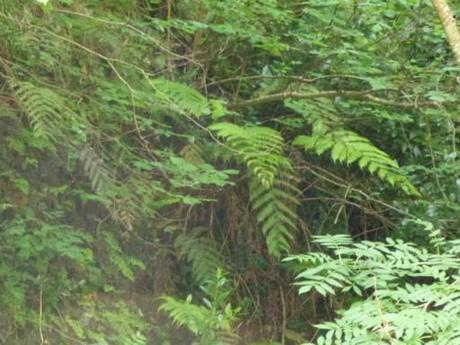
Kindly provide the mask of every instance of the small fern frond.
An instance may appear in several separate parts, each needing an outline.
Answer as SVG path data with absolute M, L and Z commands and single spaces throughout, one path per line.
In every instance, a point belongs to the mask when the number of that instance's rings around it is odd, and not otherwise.
M 190 295 L 184 300 L 180 300 L 170 296 L 166 296 L 162 298 L 163 302 L 159 309 L 165 311 L 176 324 L 187 328 L 197 336 L 197 343 L 202 344 L 219 344 L 224 345 L 239 344 L 239 338 L 233 327 L 238 319 L 238 315 L 240 311 L 240 307 L 233 307 L 229 302 L 231 291 L 229 287 L 223 271 L 219 269 L 214 272 L 214 276 L 200 287 L 207 297 L 202 299 L 203 305 L 197 305 L 192 303 L 192 296 Z
M 155 96 L 157 100 L 165 106 L 179 112 L 192 115 L 198 117 L 204 115 L 209 115 L 211 111 L 208 100 L 196 90 L 184 84 L 174 82 L 164 79 L 156 79 L 149 82 L 155 91 Z
M 141 218 L 140 214 L 139 205 L 141 204 L 137 197 L 133 194 L 120 199 L 117 199 L 112 202 L 112 209 L 110 209 L 110 213 L 113 218 L 118 222 L 123 225 L 126 230 L 132 231 L 137 220 Z
M 207 322 L 212 316 L 211 311 L 207 308 L 200 306 L 191 303 L 191 296 L 184 301 L 169 296 L 165 296 L 159 310 L 166 312 L 176 325 L 186 327 L 197 336 L 200 332 L 200 331 L 207 328 Z
M 176 247 L 179 249 L 181 254 L 185 256 L 192 266 L 193 276 L 197 282 L 202 283 L 211 279 L 215 276 L 216 271 L 220 268 L 224 267 L 223 261 L 215 243 L 212 239 L 210 239 L 204 228 L 194 228 L 191 232 L 178 236 L 175 243 Z
M 185 145 L 180 151 L 179 154 L 186 160 L 192 163 L 196 163 L 200 164 L 205 163 L 203 150 L 202 149 L 199 145 L 195 143 Z
M 18 103 L 26 114 L 32 126 L 34 133 L 37 137 L 45 137 L 50 140 L 56 142 L 62 132 L 62 128 L 66 127 L 65 121 L 69 119 L 75 118 L 75 114 L 65 105 L 65 101 L 58 95 L 50 89 L 42 87 L 38 87 L 29 82 L 21 82 L 10 79 L 9 83 L 14 91 Z
M 104 235 L 104 239 L 108 255 L 110 262 L 119 273 L 125 278 L 130 280 L 134 280 L 134 269 L 145 269 L 143 262 L 133 257 L 127 257 L 124 253 L 117 240 L 111 233 L 106 232 Z
M 112 178 L 109 169 L 105 165 L 102 159 L 95 151 L 90 145 L 86 145 L 83 149 L 80 154 L 80 161 L 82 162 L 84 171 L 90 180 L 93 190 L 98 193 L 102 192 L 106 187 L 112 180 Z

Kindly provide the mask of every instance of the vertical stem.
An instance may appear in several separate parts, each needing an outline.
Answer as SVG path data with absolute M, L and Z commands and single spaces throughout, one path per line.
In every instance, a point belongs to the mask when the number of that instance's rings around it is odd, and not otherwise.
M 281 303 L 282 305 L 282 318 L 283 316 L 282 325 L 281 344 L 284 345 L 285 345 L 286 341 L 287 318 L 287 313 L 286 304 L 285 300 L 284 293 L 282 286 L 280 285 L 279 287 Z
M 435 7 L 444 29 L 448 41 L 450 45 L 455 57 L 456 63 L 460 65 L 460 33 L 457 27 L 454 16 L 447 3 L 445 0 L 432 0 L 433 5 Z
M 168 76 L 171 80 L 173 78 L 172 69 L 172 65 L 171 56 L 170 52 L 172 51 L 171 38 L 171 33 L 170 22 L 172 14 L 172 1 L 174 0 L 166 0 L 166 18 L 168 22 L 167 33 L 167 50 L 168 50 L 166 58 L 166 65 Z
M 43 311 L 43 292 L 41 287 L 40 286 L 39 297 L 39 331 L 40 341 L 40 345 L 42 345 L 45 343 L 45 339 L 44 339 L 42 327 Z

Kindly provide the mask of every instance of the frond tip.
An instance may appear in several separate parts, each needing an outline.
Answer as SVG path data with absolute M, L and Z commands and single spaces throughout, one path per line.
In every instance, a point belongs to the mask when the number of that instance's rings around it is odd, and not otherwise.
M 297 178 L 288 170 L 277 175 L 271 188 L 266 188 L 253 178 L 250 183 L 250 198 L 253 210 L 255 211 L 257 223 L 261 229 L 265 239 L 269 253 L 275 256 L 278 256 L 288 251 L 297 231 L 297 225 L 298 217 L 296 210 L 299 203 L 297 196 L 299 192 L 296 186 Z

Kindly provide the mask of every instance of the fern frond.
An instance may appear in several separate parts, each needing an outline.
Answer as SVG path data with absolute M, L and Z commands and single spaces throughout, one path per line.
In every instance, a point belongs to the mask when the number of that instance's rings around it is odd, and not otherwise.
M 412 195 L 419 195 L 418 191 L 400 171 L 397 162 L 389 157 L 386 153 L 375 146 L 367 139 L 352 131 L 340 129 L 336 130 L 332 129 L 323 130 L 324 126 L 321 131 L 314 131 L 311 136 L 301 135 L 295 138 L 292 145 L 299 146 L 308 151 L 313 151 L 317 154 L 320 155 L 329 150 L 333 161 L 348 164 L 357 163 L 360 169 L 366 170 L 372 174 L 376 174 L 380 179 L 402 189 L 406 193 Z
M 133 257 L 127 257 L 124 253 L 117 240 L 111 233 L 104 233 L 104 238 L 108 255 L 111 263 L 122 276 L 132 281 L 134 278 L 134 269 L 138 268 L 143 269 L 145 268 L 143 262 Z
M 252 207 L 256 214 L 256 220 L 264 235 L 269 253 L 276 256 L 288 251 L 291 243 L 297 230 L 297 217 L 296 209 L 299 203 L 297 196 L 300 192 L 296 186 L 297 182 L 297 178 L 288 170 L 280 173 L 275 179 L 271 187 L 267 188 L 254 178 L 250 182 L 250 199 Z
M 188 261 L 192 264 L 193 276 L 196 281 L 201 283 L 211 279 L 215 276 L 217 269 L 222 268 L 224 264 L 215 242 L 211 240 L 206 232 L 206 229 L 200 228 L 194 228 L 191 232 L 178 236 L 175 244 L 179 249 L 182 255 L 186 257 Z
M 198 117 L 203 115 L 207 115 L 211 112 L 208 100 L 196 90 L 184 84 L 174 82 L 164 79 L 155 79 L 150 82 L 155 91 L 155 96 L 158 101 L 170 109 Z
M 211 130 L 216 132 L 218 137 L 223 138 L 228 146 L 234 150 L 237 157 L 241 158 L 251 172 L 264 187 L 270 187 L 281 169 L 285 166 L 290 166 L 289 161 L 282 155 L 284 150 L 284 142 L 279 132 L 273 129 L 266 127 L 241 127 L 237 125 L 229 123 L 219 123 L 209 126 Z
M 179 154 L 185 159 L 190 162 L 195 163 L 205 163 L 205 161 L 203 157 L 204 155 L 202 148 L 197 144 L 193 143 L 194 144 L 188 144 L 183 147 L 180 151 Z
M 199 344 L 216 344 L 229 345 L 239 343 L 239 337 L 234 331 L 233 327 L 240 311 L 240 307 L 233 307 L 228 301 L 231 292 L 223 271 L 219 269 L 214 272 L 214 276 L 204 283 L 201 288 L 207 297 L 202 299 L 203 306 L 192 304 L 192 296 L 190 295 L 184 300 L 179 300 L 173 297 L 167 296 L 162 298 L 163 302 L 159 309 L 167 312 L 176 324 L 186 327 L 196 335 Z
M 267 127 L 242 127 L 229 123 L 219 123 L 209 127 L 225 140 L 226 145 L 233 149 L 235 155 L 243 161 L 251 173 L 250 180 L 250 198 L 252 207 L 256 214 L 257 223 L 261 228 L 270 254 L 277 256 L 287 251 L 297 229 L 297 219 L 296 208 L 298 204 L 297 196 L 299 192 L 296 186 L 297 182 L 290 162 L 284 155 L 284 140 L 278 131 Z
M 56 142 L 62 133 L 62 129 L 66 127 L 66 120 L 75 119 L 76 115 L 65 105 L 65 101 L 53 91 L 47 88 L 42 87 L 38 87 L 29 82 L 22 82 L 11 80 L 9 82 L 13 90 L 18 103 L 26 114 L 32 126 L 34 133 L 37 137 L 45 137 L 52 141 Z
M 186 327 L 197 336 L 201 330 L 206 329 L 208 320 L 211 319 L 212 315 L 211 311 L 207 308 L 200 306 L 191 303 L 191 297 L 184 301 L 167 296 L 163 298 L 163 302 L 159 309 L 166 312 L 173 320 L 177 325 Z
M 228 303 L 223 311 L 214 310 L 210 305 L 208 307 L 192 304 L 192 299 L 189 295 L 186 300 L 180 300 L 170 296 L 166 296 L 162 298 L 163 302 L 158 310 L 166 312 L 176 325 L 186 327 L 201 340 L 200 344 L 217 344 L 228 345 L 239 344 L 239 337 L 231 328 L 231 324 L 233 320 L 234 316 L 231 311 L 231 307 Z M 214 302 L 208 301 L 212 304 Z
M 98 193 L 103 191 L 106 187 L 112 180 L 112 178 L 109 169 L 105 165 L 102 159 L 95 151 L 90 145 L 86 145 L 80 153 L 80 160 L 83 164 L 83 168 L 90 180 L 93 190 Z
M 140 201 L 138 201 L 136 195 L 132 194 L 120 199 L 113 200 L 113 209 L 110 210 L 111 216 L 117 221 L 125 227 L 128 231 L 132 231 L 137 220 L 141 218 L 139 209 Z
M 304 150 L 314 152 L 320 156 L 329 150 L 332 160 L 336 162 L 349 164 L 357 163 L 360 169 L 376 175 L 383 181 L 403 190 L 406 194 L 413 195 L 419 195 L 418 191 L 402 173 L 399 168 L 398 163 L 386 153 L 374 145 L 366 138 L 350 130 L 344 129 L 342 120 L 336 116 L 334 106 L 330 100 L 318 100 L 315 102 L 310 103 L 299 101 L 288 101 L 285 105 L 301 115 L 303 115 L 307 123 L 311 124 L 313 128 L 312 135 L 308 136 L 304 135 L 297 136 L 292 143 L 295 146 L 301 146 Z

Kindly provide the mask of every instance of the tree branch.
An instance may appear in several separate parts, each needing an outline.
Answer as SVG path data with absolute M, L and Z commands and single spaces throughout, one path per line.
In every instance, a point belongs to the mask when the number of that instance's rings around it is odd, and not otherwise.
M 443 103 L 431 101 L 413 102 L 404 102 L 393 100 L 389 100 L 372 95 L 372 93 L 385 90 L 348 91 L 337 91 L 323 91 L 306 93 L 304 92 L 290 91 L 263 96 L 236 103 L 231 103 L 227 105 L 227 108 L 231 110 L 235 110 L 247 107 L 256 106 L 283 100 L 288 99 L 307 99 L 326 98 L 343 97 L 366 101 L 373 103 L 401 108 L 409 108 L 409 109 L 421 107 L 438 107 L 448 103 Z

